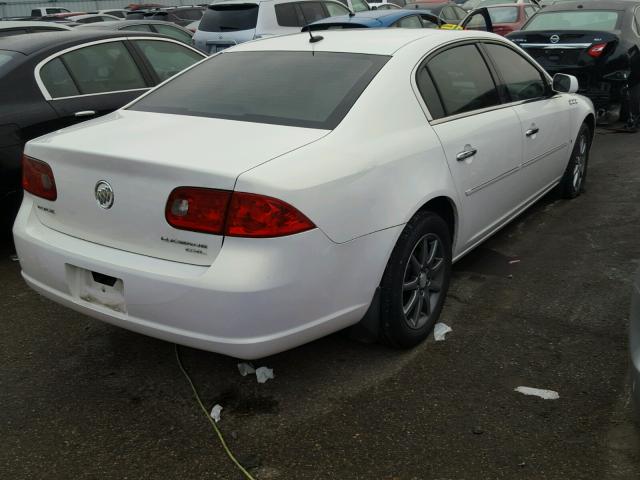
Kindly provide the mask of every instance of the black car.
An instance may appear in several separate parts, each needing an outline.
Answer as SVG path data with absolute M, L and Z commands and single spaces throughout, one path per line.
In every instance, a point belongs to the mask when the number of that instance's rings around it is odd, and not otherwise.
M 15 210 L 21 197 L 21 157 L 24 144 L 29 140 L 49 132 L 116 110 L 157 84 L 196 62 L 206 58 L 204 54 L 184 44 L 156 34 L 139 32 L 119 32 L 82 30 L 19 35 L 3 38 L 0 47 L 0 204 L 4 207 L 0 221 L 6 221 Z
M 640 108 L 640 2 L 620 0 L 591 0 L 587 2 L 563 2 L 544 8 L 526 22 L 520 30 L 506 36 L 521 47 L 534 58 L 552 75 L 559 72 L 577 76 L 580 88 L 578 92 L 593 100 L 599 124 L 608 124 L 622 120 L 629 129 L 635 129 L 638 123 Z

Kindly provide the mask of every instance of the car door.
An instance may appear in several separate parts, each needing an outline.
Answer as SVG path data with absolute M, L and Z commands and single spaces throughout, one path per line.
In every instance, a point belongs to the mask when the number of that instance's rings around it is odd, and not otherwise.
M 516 208 L 520 194 L 520 185 L 516 174 L 520 166 L 522 149 L 520 123 L 514 109 L 503 106 L 494 75 L 477 45 L 472 42 L 463 42 L 446 47 L 429 56 L 419 67 L 416 74 L 416 83 L 432 118 L 430 123 L 441 143 L 461 202 L 459 242 L 463 250 L 470 248 L 507 220 Z
M 136 62 L 130 49 L 123 40 L 107 40 L 79 46 L 70 51 L 45 60 L 36 67 L 36 77 L 43 94 L 66 125 L 108 113 L 124 105 L 138 96 L 154 84 L 150 74 L 142 69 Z
M 482 47 L 487 53 L 497 70 L 500 82 L 520 121 L 523 144 L 523 158 L 521 175 L 522 202 L 537 195 L 558 179 L 563 173 L 567 163 L 570 148 L 569 127 L 571 123 L 571 106 L 567 96 L 553 93 L 544 73 L 514 48 L 501 43 L 483 43 Z

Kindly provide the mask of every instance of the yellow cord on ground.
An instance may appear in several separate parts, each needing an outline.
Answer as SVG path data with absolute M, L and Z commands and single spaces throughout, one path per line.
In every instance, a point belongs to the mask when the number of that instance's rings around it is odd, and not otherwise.
M 179 368 L 189 383 L 195 398 L 200 408 L 208 420 L 219 439 L 227 455 L 231 460 L 248 480 L 255 480 L 253 476 L 243 467 L 235 457 L 227 445 L 221 432 L 205 407 L 194 384 L 182 363 L 179 353 L 178 345 L 174 344 L 176 358 Z

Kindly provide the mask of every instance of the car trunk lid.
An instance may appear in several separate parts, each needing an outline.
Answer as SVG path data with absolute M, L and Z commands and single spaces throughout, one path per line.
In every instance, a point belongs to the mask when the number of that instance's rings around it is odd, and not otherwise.
M 553 74 L 561 71 L 565 74 L 567 69 L 574 71 L 589 69 L 597 65 L 613 51 L 619 41 L 618 32 L 594 31 L 521 31 L 510 34 L 509 39 L 521 47 L 548 71 Z M 599 56 L 593 56 L 588 53 L 593 46 L 602 44 L 606 46 Z
M 233 190 L 237 178 L 242 172 L 324 136 L 325 130 L 186 116 L 132 111 L 119 111 L 112 114 L 41 138 L 29 143 L 25 151 L 27 155 L 49 163 L 53 171 L 59 196 L 53 203 L 36 197 L 36 213 L 43 224 L 55 230 L 95 243 L 127 251 L 179 262 L 201 265 L 211 265 L 222 245 L 222 236 L 175 229 L 165 220 L 165 207 L 169 195 L 175 187 L 190 186 Z M 114 200 L 111 208 L 101 208 L 96 191 L 99 182 L 107 182 L 113 192 Z M 122 132 L 133 132 L 124 137 Z

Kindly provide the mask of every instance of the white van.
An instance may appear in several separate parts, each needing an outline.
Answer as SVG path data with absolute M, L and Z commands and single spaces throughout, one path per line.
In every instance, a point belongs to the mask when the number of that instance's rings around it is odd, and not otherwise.
M 213 3 L 207 8 L 193 37 L 193 42 L 196 48 L 208 54 L 213 54 L 239 43 L 267 36 L 279 35 L 299 32 L 302 27 L 317 20 L 333 16 L 350 14 L 350 10 L 345 4 L 332 0 L 232 0 Z M 359 5 L 363 0 L 354 0 Z

